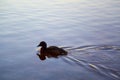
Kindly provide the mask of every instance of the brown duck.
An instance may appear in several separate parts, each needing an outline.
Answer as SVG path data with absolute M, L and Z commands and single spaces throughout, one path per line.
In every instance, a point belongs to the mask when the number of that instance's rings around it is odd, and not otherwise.
M 67 55 L 67 51 L 66 51 L 63 49 L 55 46 L 51 46 L 47 47 L 47 43 L 45 41 L 43 41 L 41 42 L 40 43 L 37 47 L 40 47 L 41 45 L 40 54 L 37 54 L 41 60 L 45 60 L 47 56 L 48 58 L 52 57 L 56 58 L 61 55 Z

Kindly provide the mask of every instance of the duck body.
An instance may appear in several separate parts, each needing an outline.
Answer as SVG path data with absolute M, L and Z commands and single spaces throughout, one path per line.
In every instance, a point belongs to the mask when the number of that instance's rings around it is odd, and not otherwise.
M 40 59 L 44 59 L 42 60 L 46 59 L 46 57 L 50 58 L 51 57 L 55 57 L 56 58 L 61 55 L 67 55 L 67 51 L 64 50 L 64 49 L 54 46 L 47 47 L 47 46 L 46 42 L 43 41 L 39 43 L 41 44 L 38 45 L 38 47 L 41 46 L 40 53 L 39 55 L 37 54 L 40 58 Z
M 61 48 L 59 48 L 55 46 L 51 46 L 45 49 L 43 48 L 41 48 L 40 53 L 45 55 L 46 56 L 51 57 L 49 56 L 57 57 L 59 55 L 67 55 L 67 52 Z

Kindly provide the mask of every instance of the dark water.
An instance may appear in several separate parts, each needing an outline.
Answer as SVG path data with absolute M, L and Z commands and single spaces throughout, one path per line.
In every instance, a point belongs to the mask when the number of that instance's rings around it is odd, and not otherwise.
M 0 3 L 0 80 L 119 80 L 120 78 L 120 1 L 118 0 L 74 0 L 35 0 L 1 0 Z M 67 56 L 60 57 L 56 59 L 52 58 L 47 59 L 44 61 L 40 61 L 36 54 L 36 47 L 40 41 L 44 40 L 50 45 L 55 45 L 68 48 L 64 48 L 69 52 Z

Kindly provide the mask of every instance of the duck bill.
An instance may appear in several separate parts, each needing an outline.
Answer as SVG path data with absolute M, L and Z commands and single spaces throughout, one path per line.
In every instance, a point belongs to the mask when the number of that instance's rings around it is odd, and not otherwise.
M 36 46 L 39 47 L 40 47 L 40 43 L 39 45 Z
M 40 47 L 38 44 L 37 47 Z

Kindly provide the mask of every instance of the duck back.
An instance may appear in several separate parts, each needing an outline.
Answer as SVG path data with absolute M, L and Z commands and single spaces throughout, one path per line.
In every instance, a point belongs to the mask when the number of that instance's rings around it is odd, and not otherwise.
M 67 55 L 67 52 L 61 48 L 59 48 L 55 46 L 51 46 L 47 48 L 47 51 L 49 54 L 53 54 L 58 56 L 59 55 Z

